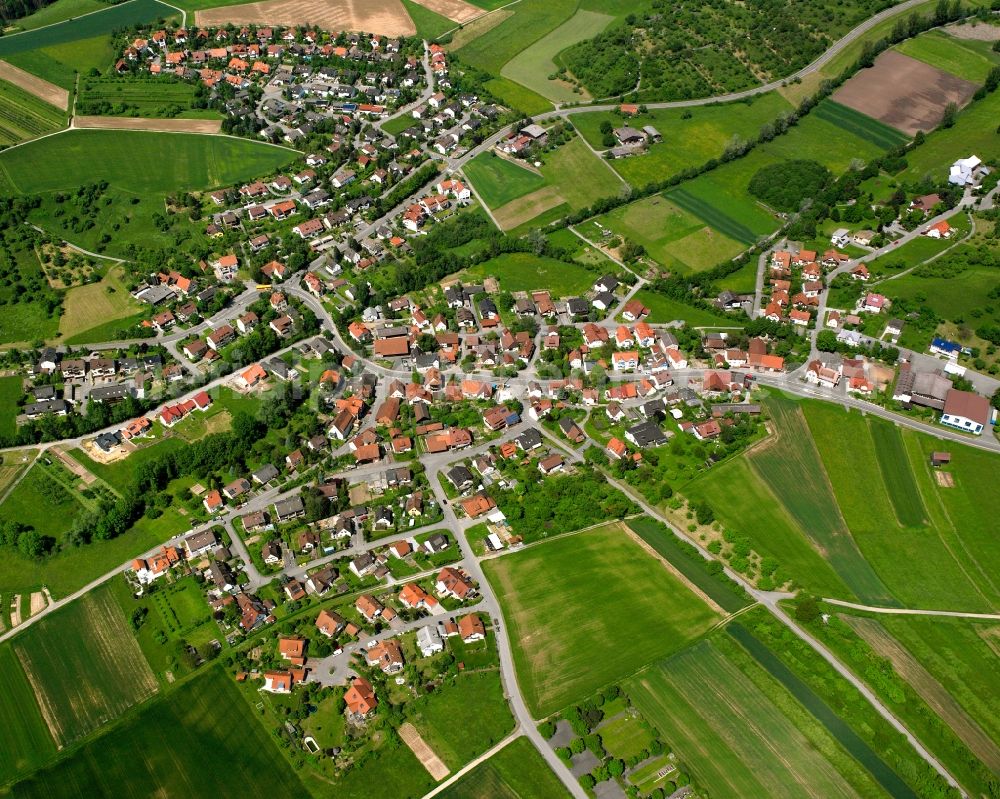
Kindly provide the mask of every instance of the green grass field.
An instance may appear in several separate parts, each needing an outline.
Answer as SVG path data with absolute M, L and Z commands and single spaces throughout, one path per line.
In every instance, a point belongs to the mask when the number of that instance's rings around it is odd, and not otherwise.
M 566 144 L 543 156 L 543 164 L 540 169 L 548 184 L 554 187 L 573 210 L 589 206 L 594 200 L 605 197 L 617 196 L 624 186 L 606 162 L 596 157 L 583 140 L 577 136 Z
M 645 288 L 636 293 L 636 297 L 651 311 L 646 320 L 650 323 L 664 323 L 676 320 L 682 320 L 692 327 L 714 327 L 738 324 L 738 318 L 727 318 L 703 309 L 684 304 L 664 295 L 655 293 Z
M 763 481 L 770 486 L 792 517 L 838 573 L 851 591 L 863 601 L 874 604 L 893 604 L 895 600 L 861 552 L 846 523 L 831 486 L 831 477 L 853 479 L 855 473 L 850 470 L 829 475 L 823 464 L 798 403 L 772 395 L 767 402 L 780 438 L 770 446 L 754 451 L 750 456 L 750 462 Z
M 599 198 L 617 195 L 623 186 L 613 171 L 590 150 L 582 139 L 574 136 L 569 142 L 543 155 L 544 162 L 537 172 L 490 153 L 483 153 L 466 165 L 465 171 L 475 193 L 492 209 L 499 225 L 507 231 L 525 225 L 540 226 L 570 211 L 586 207 Z
M 221 669 L 210 669 L 186 686 L 182 700 L 168 697 L 155 702 L 122 724 L 51 767 L 12 787 L 11 796 L 53 799 L 85 796 L 133 799 L 151 796 L 187 796 L 242 797 L 249 791 L 270 796 L 300 796 L 305 790 L 275 745 L 273 737 L 259 724 L 253 711 Z
M 66 118 L 64 111 L 54 107 L 14 85 L 0 80 L 0 145 L 10 145 L 48 133 L 65 126 Z
M 564 248 L 573 253 L 573 259 L 582 264 L 598 267 L 600 269 L 613 268 L 612 262 L 600 251 L 576 235 L 568 228 L 561 228 L 545 235 L 549 241 L 556 246 Z
M 42 714 L 60 747 L 71 744 L 155 693 L 157 684 L 111 593 L 110 587 L 106 583 L 77 601 L 44 618 L 14 639 L 13 646 L 35 691 Z
M 899 428 L 887 421 L 873 419 L 868 422 L 877 460 L 891 502 L 901 525 L 905 527 L 914 527 L 922 525 L 926 522 L 926 513 L 923 506 L 923 501 L 912 472 Z
M 417 36 L 423 39 L 435 40 L 456 27 L 456 23 L 441 15 L 411 0 L 402 0 L 403 5 L 417 28 Z
M 554 60 L 560 52 L 578 42 L 594 37 L 605 29 L 614 18 L 598 12 L 580 9 L 565 22 L 519 53 L 501 68 L 501 75 L 525 86 L 550 100 L 558 102 L 571 102 L 588 98 L 564 81 L 548 80 L 558 70 Z
M 1000 625 L 994 623 L 974 622 L 962 619 L 914 617 L 880 617 L 878 621 L 933 677 L 994 742 L 1000 741 L 1000 678 L 995 666 L 1000 644 Z
M 820 119 L 831 123 L 845 131 L 884 149 L 890 149 L 909 140 L 908 136 L 897 130 L 859 112 L 828 99 L 825 99 L 810 113 Z
M 733 613 L 747 606 L 752 601 L 735 583 L 711 574 L 707 567 L 707 562 L 692 548 L 684 547 L 675 535 L 662 523 L 647 516 L 642 516 L 628 520 L 627 525 L 661 556 L 665 558 L 693 584 L 700 589 L 727 612 Z
M 226 186 L 251 177 L 263 176 L 295 159 L 297 154 L 286 149 L 241 139 L 193 134 L 171 134 L 124 131 L 76 130 L 28 144 L 22 147 L 0 153 L 0 171 L 9 190 L 18 193 L 34 193 L 75 188 L 84 183 L 105 179 L 112 185 L 139 195 Z
M 0 435 L 12 435 L 16 430 L 15 418 L 18 412 L 17 402 L 24 394 L 21 377 L 14 375 L 0 378 Z
M 724 212 L 709 206 L 682 187 L 667 195 L 656 195 L 619 207 L 581 226 L 581 232 L 595 240 L 600 240 L 601 231 L 597 224 L 624 238 L 643 246 L 650 257 L 670 269 L 685 272 L 699 271 L 713 267 L 722 261 L 736 256 L 746 247 L 746 243 L 712 227 L 708 218 L 720 224 L 727 224 L 731 232 L 735 231 L 752 242 L 755 237 L 745 226 L 735 221 Z M 748 201 L 743 205 L 756 212 L 758 208 Z M 758 211 L 763 220 L 771 219 L 762 211 Z M 693 188 L 695 182 L 684 184 Z
M 598 275 L 582 266 L 528 253 L 506 253 L 469 268 L 466 272 L 469 276 L 479 278 L 493 276 L 498 278 L 502 289 L 510 292 L 547 289 L 556 297 L 577 296 L 589 291 Z
M 394 136 L 412 126 L 415 120 L 408 114 L 404 114 L 396 118 L 388 121 L 382 126 L 382 130 Z
M 1000 57 L 991 51 L 989 42 L 960 39 L 949 35 L 939 30 L 933 30 L 903 42 L 894 48 L 901 53 L 968 81 L 981 84 L 991 69 L 1000 63 Z
M 791 576 L 798 585 L 824 596 L 847 597 L 853 594 L 823 555 L 822 552 L 775 495 L 776 487 L 761 477 L 745 458 L 731 460 L 704 473 L 682 489 L 689 499 L 707 501 L 727 527 L 749 538 L 754 549 L 764 556 L 770 555 L 778 561 L 781 574 Z
M 646 154 L 612 161 L 611 165 L 631 184 L 640 187 L 654 180 L 660 180 L 720 156 L 734 136 L 746 139 L 756 136 L 762 125 L 773 120 L 782 112 L 791 110 L 791 105 L 776 92 L 770 92 L 747 102 L 702 106 L 684 109 L 653 109 L 629 122 L 633 125 L 651 125 L 661 133 L 662 142 L 651 145 Z M 626 123 L 621 116 L 610 112 L 592 112 L 573 115 L 570 120 L 593 147 L 604 150 L 600 125 L 607 120 L 616 128 Z
M 128 619 L 138 608 L 146 611 L 143 623 L 134 634 L 137 642 L 151 669 L 164 689 L 174 679 L 180 679 L 190 672 L 189 666 L 178 658 L 178 641 L 182 639 L 190 645 L 195 646 L 218 637 L 219 628 L 211 619 L 211 610 L 202 593 L 199 584 L 192 579 L 182 580 L 136 599 L 129 584 L 122 576 L 117 576 L 107 583 L 122 616 Z
M 37 340 L 46 340 L 54 337 L 58 324 L 58 317 L 54 310 L 49 308 L 48 297 L 37 294 L 34 290 L 24 291 L 24 285 L 40 284 L 44 279 L 40 262 L 33 247 L 25 244 L 13 249 L 0 245 L 0 262 L 19 278 L 18 282 L 10 281 L 0 287 L 0 294 L 5 300 L 4 313 L 0 318 L 0 343 L 23 343 L 27 347 Z
M 826 749 L 833 743 L 818 730 L 812 729 L 808 736 L 783 708 L 790 704 L 759 666 L 754 669 L 754 680 L 747 676 L 720 650 L 720 644 L 705 640 L 662 663 L 657 664 L 625 682 L 625 690 L 642 713 L 659 731 L 695 778 L 712 796 L 825 797 L 853 797 L 858 795 L 818 747 L 817 738 Z M 767 694 L 756 682 L 770 683 Z M 771 696 L 777 692 L 783 707 Z M 867 795 L 880 795 L 870 790 Z
M 457 53 L 461 59 L 487 72 L 498 75 L 505 64 L 531 45 L 568 20 L 576 10 L 579 0 L 550 0 L 539 3 L 521 3 L 511 9 L 515 13 L 500 24 L 484 33 L 458 49 Z
M 492 747 L 510 733 L 514 726 L 514 720 L 507 703 L 497 670 L 489 670 L 462 675 L 440 687 L 428 696 L 407 706 L 407 719 L 411 721 L 434 752 L 454 771 Z
M 955 246 L 969 230 L 970 224 L 967 214 L 956 214 L 950 218 L 949 223 L 955 231 L 949 239 L 937 239 L 920 236 L 880 257 L 868 262 L 869 271 L 875 276 L 886 276 L 920 264 Z M 896 288 L 896 283 L 909 277 L 905 275 L 885 284 L 885 289 L 891 292 Z
M 520 681 L 528 706 L 541 718 L 652 661 L 678 649 L 707 630 L 719 617 L 658 562 L 649 557 L 614 524 L 542 544 L 522 552 L 483 563 L 486 573 L 501 599 Z
M 618 718 L 607 721 L 600 729 L 600 733 L 602 745 L 606 752 L 613 757 L 627 760 L 638 755 L 649 747 L 656 738 L 655 733 L 647 721 L 640 716 L 627 714 Z
M 966 317 L 970 312 L 983 306 L 982 299 L 1000 284 L 1000 275 L 991 267 L 971 266 L 959 276 L 925 277 L 912 273 L 882 284 L 882 291 L 892 299 L 918 300 L 928 306 L 943 319 L 953 320 Z
M 493 210 L 515 199 L 538 189 L 545 185 L 545 178 L 533 171 L 491 153 L 483 153 L 470 160 L 464 167 L 465 174 L 478 198 Z
M 351 768 L 336 780 L 335 793 L 331 792 L 330 780 L 304 772 L 303 779 L 312 796 L 319 797 L 334 795 L 339 799 L 371 799 L 374 785 L 378 785 L 378 793 L 387 797 L 420 797 L 433 788 L 434 782 L 411 750 L 397 738 L 389 745 L 384 745 L 373 752 L 361 763 Z
M 734 217 L 705 198 L 697 196 L 685 188 L 681 187 L 665 193 L 665 197 L 679 207 L 706 223 L 724 236 L 748 246 L 754 243 L 758 236 L 752 228 L 742 220 Z
M 497 77 L 491 79 L 484 84 L 488 91 L 501 101 L 505 105 L 526 115 L 531 116 L 552 110 L 553 106 L 550 101 L 520 84 L 503 77 Z
M 991 514 L 1000 513 L 1000 504 L 993 495 L 975 498 L 996 466 L 996 456 L 959 445 L 951 448 L 954 463 L 947 469 L 955 475 L 954 488 L 937 487 L 928 462 L 930 452 L 941 447 L 939 440 L 907 430 L 899 431 L 905 459 L 895 450 L 892 478 L 886 479 L 875 447 L 889 445 L 881 440 L 882 433 L 860 416 L 822 403 L 806 401 L 801 406 L 847 525 L 865 558 L 891 593 L 909 607 L 981 610 L 992 608 L 1000 598 L 1000 582 L 994 577 L 1000 558 L 1000 546 L 993 536 L 982 533 L 991 526 Z M 893 491 L 913 502 L 908 480 L 914 481 L 929 524 L 914 528 L 901 526 L 891 497 Z
M 527 738 L 519 737 L 485 762 L 476 767 L 456 783 L 439 794 L 443 799 L 562 799 L 569 796 L 565 788 L 554 775 L 535 748 Z
M 127 533 L 112 540 L 93 542 L 85 546 L 64 548 L 39 560 L 25 558 L 15 550 L 8 550 L 0 561 L 0 592 L 28 592 L 46 585 L 56 599 L 72 593 L 92 580 L 190 527 L 190 520 L 171 507 L 155 521 L 143 518 Z M 62 484 L 49 478 L 41 465 L 35 465 L 36 476 L 27 475 L 0 508 L 0 518 L 16 518 L 27 523 L 36 522 L 57 539 L 68 529 L 69 520 L 83 505 L 71 496 L 72 504 L 64 504 L 66 491 Z M 135 467 L 140 461 L 156 456 L 166 448 L 186 446 L 184 440 L 178 437 L 164 440 L 134 453 L 126 460 L 106 465 L 94 463 L 77 449 L 69 452 L 113 489 L 118 490 L 132 481 Z M 27 480 L 45 480 L 31 486 L 22 493 L 22 487 Z M 53 507 L 58 509 L 58 515 L 52 512 Z M 47 508 L 48 516 L 41 517 Z
M 996 121 L 1000 116 L 1000 92 L 994 92 L 977 102 L 973 102 L 958 114 L 955 124 L 950 128 L 937 130 L 928 135 L 924 143 L 906 155 L 910 167 L 898 177 L 903 181 L 921 180 L 926 174 L 940 180 L 946 179 L 950 165 L 957 159 L 975 154 L 984 161 L 1000 157 L 1000 135 L 996 134 Z
M 114 54 L 111 45 L 110 37 L 102 35 L 94 37 L 25 51 L 4 56 L 4 60 L 22 69 L 70 91 L 74 88 L 77 72 L 87 71 L 91 68 L 102 70 L 108 67 Z
M 108 8 L 103 11 L 23 33 L 4 37 L 0 41 L 0 58 L 20 53 L 107 35 L 117 29 L 175 15 L 177 11 L 156 0 L 132 0 Z
M 70 520 L 85 507 L 62 482 L 54 478 L 53 469 L 62 467 L 48 467 L 41 463 L 36 463 L 0 506 L 0 519 L 18 521 L 33 528 L 41 534 L 59 539 L 68 528 Z
M 35 696 L 11 645 L 6 643 L 0 646 L 0 671 L 4 676 L 0 690 L 0 741 L 4 754 L 0 761 L 0 785 L 39 766 L 56 752 L 55 745 L 40 712 Z
M 910 651 L 891 636 L 877 617 L 839 615 L 824 626 L 814 625 L 815 633 L 845 665 L 863 678 L 887 706 L 942 763 L 971 795 L 987 796 L 1000 768 L 1000 748 Z
M 102 320 L 101 325 L 119 323 L 139 315 L 145 316 L 141 305 L 131 297 L 124 282 L 124 275 L 121 266 L 110 268 L 100 281 L 69 289 L 65 295 L 63 305 L 63 313 L 59 320 L 59 332 L 65 340 L 73 340 L 93 328 L 95 320 Z M 104 339 L 90 338 L 91 341 L 110 340 L 110 336 Z
M 22 30 L 31 30 L 67 20 L 88 13 L 105 10 L 108 6 L 99 0 L 58 0 L 49 5 L 42 7 L 30 15 L 16 20 L 13 25 Z

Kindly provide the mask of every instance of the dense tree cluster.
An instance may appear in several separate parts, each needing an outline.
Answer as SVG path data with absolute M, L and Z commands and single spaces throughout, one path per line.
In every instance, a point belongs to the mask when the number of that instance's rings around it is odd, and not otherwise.
M 634 503 L 607 482 L 599 472 L 584 467 L 574 475 L 557 476 L 541 481 L 522 481 L 514 491 L 493 490 L 495 500 L 510 522 L 514 530 L 525 537 L 538 537 L 581 528 L 609 519 L 620 518 L 639 510 Z M 580 497 L 587 497 L 587 502 L 581 502 Z
M 749 193 L 778 211 L 791 212 L 798 211 L 806 200 L 816 197 L 829 182 L 833 176 L 826 167 L 814 160 L 789 160 L 762 167 L 751 179 L 748 186 Z

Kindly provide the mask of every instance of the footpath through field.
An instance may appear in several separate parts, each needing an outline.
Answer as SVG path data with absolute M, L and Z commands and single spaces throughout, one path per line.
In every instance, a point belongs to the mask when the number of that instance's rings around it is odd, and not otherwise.
M 957 611 L 904 608 L 895 608 L 865 605 L 837 599 L 823 598 L 824 602 L 846 608 L 880 614 L 895 615 L 909 615 L 949 617 L 979 620 L 989 620 L 1000 621 L 1000 614 Z

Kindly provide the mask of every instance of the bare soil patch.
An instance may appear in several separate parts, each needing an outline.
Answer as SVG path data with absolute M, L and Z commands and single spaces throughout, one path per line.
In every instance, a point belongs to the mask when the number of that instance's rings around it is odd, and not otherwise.
M 880 54 L 872 68 L 860 71 L 832 95 L 833 100 L 882 122 L 912 136 L 919 131 L 929 132 L 939 125 L 946 107 L 953 102 L 960 107 L 967 103 L 978 88 L 976 84 L 963 80 L 922 62 L 892 50 Z
M 46 102 L 64 111 L 68 108 L 69 94 L 66 90 L 32 74 L 18 68 L 0 59 L 0 78 L 15 85 Z
M 10 610 L 11 627 L 16 627 L 21 623 L 20 604 L 21 594 L 14 594 L 12 600 Z
M 164 119 L 98 116 L 75 116 L 73 123 L 74 128 L 135 130 L 147 131 L 215 134 L 221 132 L 221 121 L 204 119 Z
M 403 741 L 411 750 L 435 781 L 439 781 L 443 779 L 450 773 L 447 767 L 422 738 L 420 734 L 412 724 L 408 722 L 399 727 L 398 734 Z
M 360 483 L 349 487 L 349 499 L 352 505 L 358 505 L 367 502 L 370 498 L 370 493 L 366 483 Z
M 416 33 L 415 26 L 399 0 L 268 0 L 235 6 L 225 6 L 196 12 L 196 21 L 199 26 L 222 26 L 227 24 L 302 25 L 317 26 L 326 30 L 376 33 L 388 36 L 410 36 Z
M 924 700 L 955 732 L 974 754 L 995 773 L 1000 773 L 1000 748 L 965 711 L 939 682 L 924 668 L 922 664 L 875 620 L 857 617 L 842 617 L 879 655 L 889 659 L 893 666 Z
M 485 14 L 484 10 L 462 0 L 413 0 L 418 4 L 459 24 L 463 24 Z
M 563 203 L 563 198 L 556 187 L 546 186 L 509 202 L 492 212 L 499 226 L 504 230 L 510 230 L 533 219 L 542 213 Z
M 41 592 L 33 592 L 30 596 L 30 615 L 33 616 L 44 610 L 47 605 L 45 595 Z
M 1000 25 L 989 24 L 985 23 L 971 24 L 966 23 L 947 26 L 944 31 L 954 37 L 967 40 L 990 41 L 996 41 L 1000 40 Z
M 954 474 L 937 470 L 933 472 L 938 486 L 944 488 L 949 488 L 954 487 Z

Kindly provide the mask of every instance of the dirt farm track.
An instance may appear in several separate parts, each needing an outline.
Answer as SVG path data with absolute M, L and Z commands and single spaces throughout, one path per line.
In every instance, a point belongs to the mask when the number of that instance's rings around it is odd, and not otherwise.
M 64 111 L 68 106 L 69 94 L 66 90 L 47 81 L 18 68 L 4 61 L 0 61 L 0 79 L 5 80 L 38 97 L 42 100 Z
M 880 54 L 872 68 L 861 70 L 832 95 L 833 100 L 880 121 L 911 136 L 920 131 L 931 131 L 938 125 L 948 104 L 954 102 L 961 108 L 967 103 L 978 88 L 976 84 L 963 80 L 903 54 L 890 50 Z
M 206 119 L 167 119 L 99 116 L 76 116 L 74 120 L 74 128 L 97 129 L 108 129 L 215 134 L 221 132 L 221 121 Z
M 418 4 L 457 23 L 463 24 L 486 13 L 483 9 L 462 0 L 413 0 Z
M 376 33 L 388 36 L 408 36 L 416 34 L 416 29 L 400 0 L 268 0 L 232 6 L 224 6 L 196 12 L 196 24 L 204 26 L 223 26 L 229 23 L 237 25 L 252 24 L 297 26 L 302 25 L 314 25 L 326 30 L 344 30 Z

